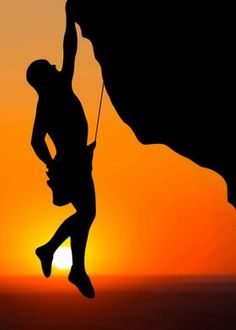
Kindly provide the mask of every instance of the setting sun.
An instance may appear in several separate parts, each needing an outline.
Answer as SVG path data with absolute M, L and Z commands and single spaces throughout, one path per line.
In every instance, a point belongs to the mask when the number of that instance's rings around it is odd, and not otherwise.
M 54 266 L 59 269 L 68 269 L 71 267 L 72 263 L 72 256 L 70 248 L 66 247 L 61 247 L 55 252 L 53 260 L 53 266 Z

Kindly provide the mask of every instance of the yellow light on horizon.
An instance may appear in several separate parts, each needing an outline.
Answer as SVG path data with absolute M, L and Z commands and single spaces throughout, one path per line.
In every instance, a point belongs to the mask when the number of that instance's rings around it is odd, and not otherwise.
M 58 250 L 54 253 L 53 262 L 53 266 L 54 266 L 58 269 L 63 270 L 70 269 L 70 268 L 72 264 L 72 258 L 71 249 L 68 247 L 61 247 L 57 249 Z

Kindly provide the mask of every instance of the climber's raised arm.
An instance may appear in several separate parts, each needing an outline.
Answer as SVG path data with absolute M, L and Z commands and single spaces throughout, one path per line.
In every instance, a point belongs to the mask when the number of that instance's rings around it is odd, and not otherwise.
M 72 9 L 70 4 L 70 0 L 66 2 L 65 12 L 66 10 L 66 27 L 64 36 L 63 49 L 63 62 L 62 69 L 61 71 L 64 76 L 65 79 L 70 83 L 72 83 L 73 75 L 74 74 L 75 58 L 77 50 L 77 35 L 75 23 L 74 21 Z

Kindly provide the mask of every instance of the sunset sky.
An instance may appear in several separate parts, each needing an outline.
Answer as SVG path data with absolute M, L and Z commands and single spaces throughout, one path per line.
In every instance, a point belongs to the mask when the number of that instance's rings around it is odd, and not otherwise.
M 236 215 L 234 207 L 227 202 L 226 187 L 224 179 L 211 170 L 200 167 L 163 145 L 142 146 L 136 139 L 130 128 L 121 121 L 111 104 L 108 96 L 105 92 L 97 145 L 94 156 L 93 174 L 96 188 L 97 206 L 97 215 L 89 237 L 86 258 L 88 271 L 92 274 L 228 274 L 236 274 Z M 36 92 L 26 83 L 25 70 L 34 59 L 45 58 L 54 63 L 60 70 L 62 59 L 62 43 L 65 24 L 64 0 L 39 1 L 21 0 L 19 1 L 2 1 L 0 5 L 1 74 L 0 79 L 0 176 L 1 188 L 0 192 L 1 238 L 0 242 L 1 256 L 1 275 L 40 275 L 41 271 L 34 253 L 35 248 L 47 241 L 61 222 L 74 211 L 72 206 L 57 207 L 52 204 L 51 192 L 46 184 L 45 167 L 34 154 L 30 143 L 37 99 Z M 93 140 L 102 81 L 100 68 L 94 57 L 90 42 L 82 38 L 78 27 L 79 41 L 74 82 L 74 89 L 83 104 L 89 124 L 89 143 Z M 55 269 L 56 275 L 61 273 Z

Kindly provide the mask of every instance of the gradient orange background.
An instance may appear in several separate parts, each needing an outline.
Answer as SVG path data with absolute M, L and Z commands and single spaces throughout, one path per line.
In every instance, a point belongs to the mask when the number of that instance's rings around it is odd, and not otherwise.
M 226 186 L 224 180 L 211 170 L 202 168 L 163 145 L 144 146 L 139 144 L 132 132 L 120 119 L 114 110 L 106 93 L 105 94 L 97 145 L 94 161 L 94 176 L 97 198 L 97 216 L 91 231 L 86 255 L 88 272 L 94 274 L 236 274 L 236 224 L 235 209 L 226 202 Z M 74 211 L 71 206 L 60 208 L 52 205 L 51 193 L 46 184 L 45 168 L 35 156 L 30 145 L 37 95 L 25 81 L 25 70 L 32 60 L 39 58 L 46 58 L 60 67 L 62 59 L 62 44 L 65 20 L 64 11 L 64 0 L 39 1 L 21 0 L 16 2 L 6 1 L 0 3 L 0 20 L 1 60 L 0 91 L 1 113 L 0 127 L 1 237 L 0 243 L 1 255 L 1 275 L 35 275 L 42 274 L 34 253 L 35 248 L 46 241 L 65 217 Z M 90 42 L 80 37 L 74 85 L 74 89 L 83 103 L 89 123 L 91 143 L 95 130 L 96 119 L 102 81 L 100 69 L 94 57 Z

